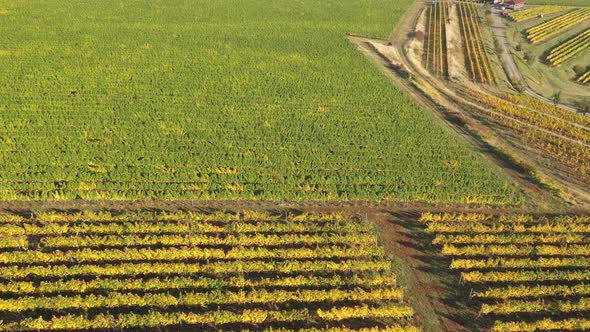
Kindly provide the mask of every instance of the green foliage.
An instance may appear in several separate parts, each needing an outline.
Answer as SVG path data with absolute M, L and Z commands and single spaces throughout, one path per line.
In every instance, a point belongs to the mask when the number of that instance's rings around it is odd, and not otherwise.
M 429 112 L 417 106 L 387 80 L 346 38 L 346 32 L 386 37 L 410 1 L 286 1 L 255 0 L 234 2 L 173 0 L 144 2 L 107 0 L 89 2 L 0 0 L 8 15 L 0 15 L 0 49 L 8 50 L 0 59 L 0 143 L 0 199 L 128 199 L 147 198 L 170 199 L 372 199 L 504 203 L 521 200 L 505 175 L 441 126 Z

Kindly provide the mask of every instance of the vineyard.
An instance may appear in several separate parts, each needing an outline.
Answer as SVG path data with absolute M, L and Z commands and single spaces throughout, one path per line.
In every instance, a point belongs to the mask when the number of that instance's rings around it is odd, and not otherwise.
M 432 113 L 413 102 L 376 69 L 344 36 L 351 32 L 385 38 L 410 1 L 368 1 L 310 2 L 257 0 L 240 3 L 228 10 L 228 2 L 170 0 L 156 6 L 146 2 L 109 0 L 92 2 L 35 1 L 2 1 L 8 7 L 0 25 L 0 48 L 11 52 L 0 56 L 0 161 L 0 200 L 32 200 L 231 199 L 380 200 L 515 203 L 523 200 L 504 173 L 434 119 Z
M 461 286 L 470 290 L 470 304 L 479 306 L 479 315 L 492 325 L 492 331 L 584 330 L 590 329 L 590 320 L 587 314 L 590 309 L 590 236 L 590 216 L 567 216 L 539 217 L 528 215 L 440 214 L 424 213 L 420 220 L 426 224 L 426 231 L 434 236 L 433 243 L 441 248 L 442 255 L 451 258 L 450 269 L 461 272 Z
M 547 61 L 549 61 L 553 66 L 557 66 L 561 64 L 565 61 L 584 51 L 590 47 L 590 29 L 587 30 L 581 33 L 568 41 L 567 41 L 552 49 L 547 57 Z
M 460 2 L 457 6 L 458 8 L 461 34 L 463 39 L 467 65 L 470 78 L 475 81 L 490 84 L 498 84 L 496 74 L 492 69 L 489 55 L 485 48 L 481 31 L 481 19 L 478 12 L 477 5 L 473 3 Z
M 534 146 L 546 156 L 554 159 L 567 166 L 576 172 L 576 178 L 586 183 L 590 183 L 590 119 L 580 114 L 576 114 L 544 103 L 524 95 L 510 95 L 503 99 L 498 97 L 471 91 L 469 95 L 485 106 L 484 114 L 495 122 L 496 122 L 519 133 L 519 137 L 528 145 Z
M 590 71 L 587 71 L 587 72 L 580 76 L 577 80 L 578 83 L 583 84 L 589 84 L 590 82 Z
M 543 42 L 562 33 L 567 30 L 589 19 L 590 19 L 590 8 L 580 8 L 538 25 L 526 30 L 528 41 L 534 44 Z
M 0 331 L 149 328 L 153 329 L 172 326 L 201 331 L 223 328 L 290 329 L 316 331 L 419 331 L 412 324 L 413 310 L 402 302 L 403 294 L 390 270 L 390 262 L 378 246 L 370 224 L 347 219 L 338 214 L 274 215 L 256 212 L 202 214 L 190 212 L 130 213 L 113 214 L 108 212 L 39 213 L 29 218 L 13 215 L 0 215 L 0 234 L 2 238 L 0 253 Z
M 535 18 L 539 17 L 572 9 L 573 7 L 568 6 L 547 5 L 543 6 L 537 6 L 524 9 L 512 12 L 508 15 L 516 22 L 523 22 Z
M 427 7 L 426 11 L 427 23 L 427 32 L 425 38 L 424 59 L 425 66 L 438 75 L 443 76 L 448 75 L 447 53 L 446 24 L 448 17 L 449 6 L 447 2 L 440 2 L 433 6 Z

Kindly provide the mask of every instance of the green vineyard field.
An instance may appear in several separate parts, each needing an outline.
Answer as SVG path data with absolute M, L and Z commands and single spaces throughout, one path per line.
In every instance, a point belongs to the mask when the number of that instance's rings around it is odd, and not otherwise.
M 238 199 L 376 200 L 517 203 L 524 199 L 503 172 L 439 124 L 431 112 L 416 105 L 375 68 L 345 36 L 350 33 L 386 38 L 411 1 L 316 1 L 312 2 L 255 0 L 228 6 L 227 2 L 175 0 L 163 2 L 113 1 L 85 2 L 0 0 L 0 96 L 0 200 L 20 200 Z

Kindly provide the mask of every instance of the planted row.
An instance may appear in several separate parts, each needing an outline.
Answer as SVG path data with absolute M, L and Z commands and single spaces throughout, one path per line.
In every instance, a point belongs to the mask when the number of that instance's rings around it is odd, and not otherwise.
M 528 40 L 532 43 L 539 43 L 545 41 L 582 22 L 590 18 L 590 8 L 583 7 L 543 23 L 531 28 L 526 31 Z
M 492 331 L 582 330 L 587 329 L 587 320 L 575 318 L 585 316 L 590 309 L 590 231 L 589 216 L 537 216 L 518 214 L 506 214 L 498 215 L 473 213 L 451 214 L 424 213 L 420 219 L 426 226 L 427 233 L 434 234 L 433 244 L 441 246 L 441 253 L 451 258 L 449 269 L 459 271 L 461 284 L 470 288 L 470 302 L 479 307 L 479 315 L 488 316 L 493 322 Z

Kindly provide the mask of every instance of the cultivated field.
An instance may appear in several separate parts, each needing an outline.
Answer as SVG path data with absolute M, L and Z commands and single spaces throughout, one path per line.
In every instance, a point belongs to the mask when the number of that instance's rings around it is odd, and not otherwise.
M 547 59 L 553 66 L 557 66 L 569 59 L 584 51 L 590 47 L 590 28 L 571 39 L 561 44 L 557 47 L 551 50 L 548 54 Z
M 578 78 L 586 71 L 586 67 L 590 64 L 590 52 L 588 52 L 588 29 L 590 29 L 590 7 L 582 7 L 562 6 L 568 3 L 554 5 L 530 7 L 512 13 L 513 22 L 508 22 L 508 29 L 507 33 L 512 52 L 524 77 L 524 81 L 535 91 L 547 98 L 551 99 L 555 94 L 559 93 L 561 101 L 577 108 L 587 108 L 590 103 L 589 96 L 586 89 L 577 83 Z
M 147 198 L 170 199 L 275 199 L 280 198 L 330 200 L 369 199 L 507 203 L 521 200 L 503 172 L 441 126 L 430 112 L 414 104 L 375 69 L 346 38 L 346 32 L 386 37 L 410 1 L 316 2 L 270 1 L 256 0 L 239 3 L 229 11 L 225 2 L 175 0 L 159 3 L 104 1 L 89 3 L 52 0 L 39 3 L 32 1 L 0 1 L 7 14 L 0 17 L 0 66 L 3 72 L 0 78 L 0 142 L 0 199 L 18 200 L 41 199 L 128 199 Z
M 426 67 L 430 69 L 434 73 L 442 76 L 448 74 L 447 52 L 446 47 L 446 22 L 448 19 L 448 14 L 449 6 L 447 2 L 442 2 L 434 6 L 428 7 L 426 10 L 427 24 L 424 44 L 425 42 L 423 59 Z
M 457 6 L 459 12 L 460 28 L 465 46 L 466 62 L 470 78 L 477 82 L 491 84 L 497 84 L 497 77 L 492 68 L 488 53 L 483 42 L 481 30 L 482 21 L 480 17 L 478 9 L 474 3 L 470 3 L 460 2 Z
M 587 256 L 590 252 L 590 216 L 571 216 L 537 217 L 531 215 L 441 214 L 424 213 L 420 220 L 426 224 L 426 231 L 434 235 L 433 244 L 440 246 L 442 255 L 452 258 L 449 269 L 461 272 L 461 287 L 469 289 L 470 305 L 480 306 L 479 313 L 484 325 L 491 325 L 491 331 L 537 331 L 560 330 L 586 330 L 590 328 L 590 320 L 587 315 L 590 305 L 588 282 L 590 278 L 590 261 Z
M 532 43 L 540 43 L 556 36 L 570 28 L 590 18 L 590 8 L 580 8 L 538 25 L 531 28 L 526 31 L 528 40 Z
M 0 331 L 163 331 L 371 332 L 590 331 L 590 117 L 582 113 L 590 99 L 590 8 L 577 0 L 553 1 L 510 14 L 480 1 L 345 0 L 339 1 L 246 0 L 242 1 L 181 0 L 131 1 L 0 0 Z
M 517 132 L 519 137 L 526 146 L 537 148 L 540 153 L 565 165 L 575 173 L 573 177 L 586 183 L 590 184 L 590 135 L 590 118 L 545 103 L 525 95 L 510 95 L 499 97 L 479 93 L 475 91 L 470 91 L 471 97 L 483 105 L 482 112 L 488 118 L 504 127 L 509 128 Z
M 3 239 L 0 251 L 0 330 L 6 331 L 151 328 L 178 328 L 198 331 L 244 329 L 283 331 L 356 331 L 363 328 L 372 331 L 419 331 L 412 324 L 413 310 L 402 303 L 403 293 L 391 271 L 391 264 L 377 243 L 370 223 L 349 220 L 338 214 L 275 215 L 253 212 L 203 214 L 198 212 L 140 213 L 130 211 L 115 213 L 103 212 L 58 213 L 44 212 L 26 218 L 16 215 L 0 215 L 0 233 Z

